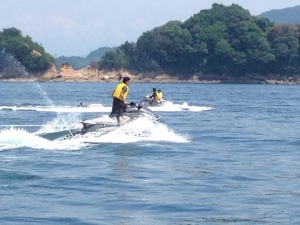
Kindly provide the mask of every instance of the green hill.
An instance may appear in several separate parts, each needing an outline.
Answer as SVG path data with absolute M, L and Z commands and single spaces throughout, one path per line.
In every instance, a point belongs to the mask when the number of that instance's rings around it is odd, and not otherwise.
M 230 77 L 240 78 L 254 76 L 260 77 L 273 76 L 288 77 L 300 75 L 299 53 L 300 25 L 282 24 L 275 24 L 266 18 L 251 15 L 249 11 L 236 4 L 230 6 L 226 6 L 221 4 L 213 4 L 211 9 L 207 10 L 202 10 L 184 22 L 176 21 L 171 21 L 162 26 L 154 28 L 153 30 L 145 32 L 139 37 L 136 43 L 130 43 L 126 42 L 114 51 L 107 52 L 100 60 L 99 65 L 100 69 L 118 69 L 122 68 L 133 71 L 146 72 L 156 71 L 159 73 L 163 72 L 177 77 L 188 78 L 195 74 L 200 74 L 202 77 L 215 75 L 223 78 Z
M 259 16 L 252 16 L 249 11 L 236 4 L 228 6 L 214 3 L 211 9 L 202 10 L 185 21 L 170 21 L 161 26 L 145 32 L 134 42 L 130 43 L 127 41 L 123 44 L 115 48 L 102 47 L 92 52 L 85 58 L 76 56 L 68 57 L 59 57 L 55 59 L 44 50 L 42 46 L 32 41 L 29 36 L 23 37 L 20 31 L 14 28 L 6 29 L 0 33 L 0 43 L 8 54 L 0 54 L 0 72 L 8 67 L 2 63 L 6 60 L 4 56 L 11 55 L 21 63 L 30 72 L 37 72 L 45 69 L 55 60 L 56 67 L 60 68 L 62 64 L 67 63 L 75 69 L 80 69 L 89 65 L 96 67 L 100 70 L 111 70 L 126 69 L 132 72 L 137 72 L 145 74 L 157 74 L 162 73 L 186 79 L 196 75 L 202 78 L 216 76 L 224 78 L 233 77 L 237 79 L 249 77 L 273 77 L 281 78 L 300 77 L 300 66 L 299 62 L 300 56 L 300 21 L 295 19 L 300 16 L 300 6 L 281 10 L 289 19 L 296 18 L 291 22 L 284 20 L 275 20 L 287 23 L 283 24 L 276 24 L 268 19 L 265 12 Z M 271 10 L 275 13 L 279 10 Z M 11 72 L 5 74 L 16 74 Z M 297 23 L 296 26 L 290 23 Z
M 49 67 L 50 63 L 54 62 L 53 58 L 50 54 L 46 52 L 42 45 L 37 43 L 33 41 L 31 37 L 27 36 L 23 36 L 21 31 L 15 28 L 2 29 L 4 30 L 0 34 L 0 71 L 2 74 L 2 78 L 16 77 L 24 75 L 23 66 L 25 67 L 27 71 L 33 73 L 37 73 L 45 70 Z M 22 66 L 18 65 L 19 62 Z

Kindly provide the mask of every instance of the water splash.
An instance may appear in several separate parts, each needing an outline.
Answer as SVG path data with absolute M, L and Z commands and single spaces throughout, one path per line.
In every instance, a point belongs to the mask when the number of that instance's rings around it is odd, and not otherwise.
M 104 129 L 100 131 L 88 133 L 84 135 L 79 134 L 72 137 L 68 138 L 66 136 L 50 140 L 36 133 L 31 133 L 23 129 L 15 128 L 13 127 L 0 130 L 0 151 L 24 147 L 46 150 L 57 150 L 61 151 L 76 150 L 81 150 L 90 146 L 90 144 L 107 143 L 134 143 L 138 142 L 149 143 L 167 142 L 180 143 L 186 143 L 190 141 L 190 138 L 185 135 L 176 133 L 166 125 L 145 117 L 141 117 L 121 127 L 116 127 Z
M 107 113 L 111 112 L 111 106 L 93 107 L 85 107 L 63 106 L 54 106 L 50 107 L 48 106 L 26 105 L 27 106 L 21 105 L 8 106 L 2 105 L 4 106 L 0 106 L 0 110 L 26 111 L 52 112 L 65 113 L 82 113 L 86 112 L 87 113 L 100 112 Z M 178 103 L 174 103 L 167 101 L 166 101 L 164 105 L 165 106 L 153 107 L 147 107 L 153 111 L 160 112 L 174 112 L 183 111 L 198 112 L 210 110 L 214 109 L 213 107 L 207 106 L 200 106 L 192 105 L 186 102 L 182 103 L 183 104 Z
M 79 117 L 79 114 L 75 113 L 66 115 L 63 114 L 61 115 L 63 119 L 64 122 L 62 124 L 61 119 L 62 118 L 57 117 L 43 125 L 41 127 L 35 134 L 43 134 L 56 132 L 68 130 L 77 129 L 81 129 L 82 127 L 82 126 L 79 122 L 81 121 Z
M 27 72 L 24 66 L 16 59 L 10 54 L 6 52 L 5 48 L 2 45 L 1 56 L 1 61 L 4 61 L 4 77 L 8 76 L 9 77 L 16 77 L 20 76 L 28 79 L 28 81 L 34 82 L 39 94 L 40 94 L 48 106 L 54 107 L 54 105 L 53 101 L 49 98 L 47 93 L 43 90 L 41 85 L 35 79 L 33 75 Z M 60 118 L 60 122 L 64 124 L 65 122 L 64 118 L 58 111 L 57 113 L 58 117 Z M 11 75 L 5 75 L 8 73 L 14 73 Z M 72 135 L 72 131 L 69 131 L 71 135 Z
M 78 139 L 61 140 L 51 141 L 29 132 L 23 129 L 15 128 L 9 128 L 7 129 L 0 130 L 0 151 L 18 148 L 23 147 L 27 147 L 36 149 L 51 150 L 77 150 L 83 148 L 87 145 Z
M 87 133 L 85 136 L 85 142 L 92 143 L 129 143 L 145 141 L 154 142 L 173 142 L 182 143 L 189 142 L 189 138 L 182 135 L 177 134 L 171 129 L 167 127 L 167 125 L 161 123 L 150 119 L 145 117 L 140 117 L 133 121 L 104 134 L 102 133 Z
M 171 101 L 165 101 L 163 106 L 155 107 L 151 107 L 150 105 L 149 109 L 150 109 L 153 111 L 162 111 L 169 112 L 184 111 L 199 112 L 204 111 L 211 110 L 214 108 L 207 106 L 195 106 L 191 105 L 186 102 L 185 102 L 181 104 L 178 103 L 178 104 L 170 102 Z

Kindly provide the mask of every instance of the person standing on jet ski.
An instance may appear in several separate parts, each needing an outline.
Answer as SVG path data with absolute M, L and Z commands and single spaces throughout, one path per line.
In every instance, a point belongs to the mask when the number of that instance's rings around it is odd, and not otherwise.
M 112 111 L 110 115 L 110 117 L 114 116 L 116 114 L 118 122 L 118 125 L 121 126 L 123 122 L 123 113 L 125 112 L 126 108 L 126 98 L 129 91 L 129 84 L 130 78 L 128 77 L 124 77 L 123 80 L 123 82 L 117 85 L 115 89 L 112 93 L 113 101 Z

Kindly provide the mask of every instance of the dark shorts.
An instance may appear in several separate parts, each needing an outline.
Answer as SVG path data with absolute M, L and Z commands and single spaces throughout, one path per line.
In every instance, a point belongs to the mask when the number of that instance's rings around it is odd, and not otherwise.
M 125 103 L 121 100 L 117 98 L 114 98 L 113 101 L 112 111 L 110 116 L 113 116 L 122 117 L 124 112 L 125 112 L 126 108 L 126 107 Z

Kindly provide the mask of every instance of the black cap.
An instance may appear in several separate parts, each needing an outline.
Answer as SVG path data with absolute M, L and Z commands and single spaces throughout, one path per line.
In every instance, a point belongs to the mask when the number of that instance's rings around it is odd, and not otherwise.
M 123 79 L 123 83 L 124 83 L 130 80 L 130 78 L 128 77 L 124 77 Z
M 153 91 L 156 91 L 156 88 L 153 88 Z
M 161 89 L 158 89 L 159 92 L 161 92 Z

